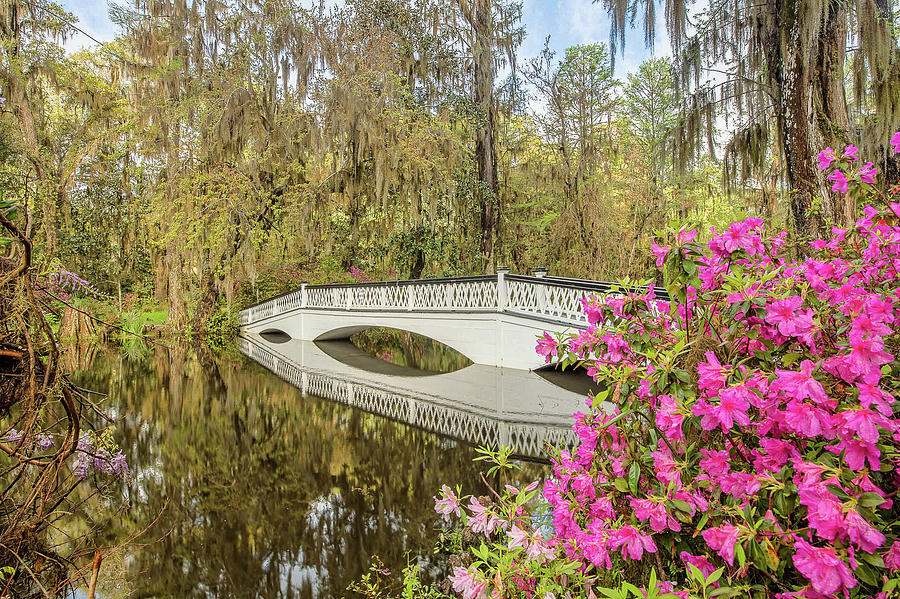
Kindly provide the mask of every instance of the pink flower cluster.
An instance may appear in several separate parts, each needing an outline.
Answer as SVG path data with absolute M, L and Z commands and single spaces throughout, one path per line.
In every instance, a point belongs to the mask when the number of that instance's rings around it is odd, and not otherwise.
M 835 167 L 828 177 L 832 184 L 831 190 L 838 193 L 848 193 L 850 181 L 854 179 L 866 184 L 875 184 L 878 171 L 871 162 L 867 162 L 854 173 L 850 172 L 851 163 L 859 160 L 857 147 L 850 145 L 845 148 L 841 156 L 837 157 L 834 150 L 830 146 L 818 154 L 818 169 L 824 171 Z M 900 153 L 900 132 L 896 132 L 890 140 L 893 155 Z
M 351 278 L 356 281 L 363 283 L 367 282 L 371 282 L 373 279 L 362 270 L 355 266 L 351 266 L 348 272 Z
M 849 145 L 839 157 L 829 147 L 818 156 L 821 170 L 831 169 L 836 191 L 871 200 L 855 224 L 802 247 L 791 247 L 786 234 L 771 235 L 759 217 L 734 223 L 700 243 L 697 231 L 681 230 L 670 245 L 652 244 L 658 266 L 666 265 L 667 302 L 652 288 L 581 300 L 590 327 L 561 340 L 544 333 L 535 349 L 546 361 L 581 362 L 607 389 L 588 400 L 589 411 L 575 415 L 576 447 L 560 451 L 552 461 L 553 475 L 542 487 L 553 535 L 539 535 L 518 499 L 506 512 L 472 498 L 468 507 L 446 486 L 435 508 L 443 517 L 460 516 L 468 528 L 514 554 L 488 559 L 484 544 L 471 566 L 454 570 L 453 587 L 466 599 L 483 599 L 501 583 L 525 590 L 523 597 L 544 597 L 542 589 L 564 590 L 570 597 L 597 597 L 597 579 L 655 585 L 667 597 L 767 596 L 777 598 L 888 597 L 900 583 L 900 504 L 894 498 L 900 485 L 900 367 L 896 358 L 900 347 L 900 205 L 874 191 L 876 169 L 868 162 L 847 176 L 851 164 L 859 161 L 858 149 Z M 900 153 L 900 131 L 890 140 L 895 153 Z
M 543 489 L 553 511 L 554 545 L 587 572 L 623 567 L 622 562 L 660 563 L 646 556 L 662 553 L 662 564 L 684 563 L 676 578 L 687 588 L 689 562 L 706 575 L 723 565 L 722 585 L 764 585 L 775 597 L 840 597 L 853 588 L 874 596 L 900 563 L 900 525 L 893 495 L 900 483 L 900 406 L 894 397 L 900 381 L 896 358 L 900 301 L 900 203 L 883 210 L 867 207 L 854 227 L 813 243 L 809 257 L 795 261 L 785 249 L 785 235 L 768 236 L 760 219 L 749 219 L 712 234 L 709 243 L 681 243 L 655 251 L 660 262 L 677 251 L 670 291 L 674 303 L 656 301 L 653 291 L 590 303 L 592 327 L 559 345 L 547 336 L 539 341 L 538 350 L 548 361 L 570 355 L 587 361 L 595 378 L 610 381 L 610 390 L 593 401 L 590 413 L 578 415 L 574 428 L 580 445 L 554 460 L 554 476 Z M 856 160 L 856 148 L 848 147 L 842 158 Z M 819 159 L 830 164 L 836 157 L 827 149 Z

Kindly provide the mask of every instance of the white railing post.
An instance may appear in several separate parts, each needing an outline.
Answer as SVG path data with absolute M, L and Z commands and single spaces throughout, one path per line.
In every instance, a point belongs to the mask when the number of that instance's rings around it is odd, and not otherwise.
M 407 311 L 413 311 L 415 304 L 415 298 L 413 289 L 414 285 L 410 284 L 405 286 L 407 293 Z
M 497 311 L 502 312 L 506 309 L 507 299 L 507 287 L 505 279 L 505 275 L 510 271 L 509 267 L 503 266 L 499 266 L 496 268 L 497 278 Z
M 300 324 L 301 340 L 307 340 L 305 328 L 305 310 L 309 304 L 308 296 L 307 281 L 301 281 L 300 304 Z
M 538 283 L 537 298 L 538 304 L 537 308 L 539 313 L 544 314 L 547 308 L 548 290 L 546 285 L 542 283 Z M 534 277 L 541 279 L 547 275 L 547 269 L 543 268 L 535 268 L 533 272 Z
M 345 298 L 345 306 L 348 311 L 352 308 L 352 303 L 353 289 L 352 287 L 344 288 Z

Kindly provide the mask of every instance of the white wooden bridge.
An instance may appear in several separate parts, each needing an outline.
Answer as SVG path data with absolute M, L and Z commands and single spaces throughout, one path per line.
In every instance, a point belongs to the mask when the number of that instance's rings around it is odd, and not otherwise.
M 369 356 L 348 342 L 314 342 L 294 340 L 279 343 L 252 333 L 239 338 L 239 350 L 281 378 L 299 388 L 304 396 L 311 395 L 334 401 L 476 446 L 510 446 L 517 457 L 545 459 L 547 446 L 564 447 L 574 445 L 572 414 L 585 410 L 586 393 L 570 391 L 550 382 L 533 372 L 473 365 L 454 372 L 424 376 L 404 376 L 397 373 L 406 369 L 388 364 L 373 356 Z
M 319 285 L 302 285 L 300 289 L 255 305 L 241 312 L 241 328 L 243 333 L 282 332 L 294 339 L 313 341 L 343 339 L 370 327 L 386 327 L 413 332 L 436 340 L 462 353 L 476 364 L 526 370 L 543 366 L 543 360 L 535 351 L 536 338 L 546 331 L 552 334 L 574 329 L 585 329 L 588 325 L 580 299 L 590 295 L 602 296 L 615 293 L 618 287 L 613 284 L 549 276 L 513 275 L 499 268 L 497 275 L 353 284 Z

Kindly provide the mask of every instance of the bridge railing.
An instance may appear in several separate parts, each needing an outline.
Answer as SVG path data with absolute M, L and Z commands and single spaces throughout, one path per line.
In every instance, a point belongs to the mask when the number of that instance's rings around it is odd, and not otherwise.
M 587 326 L 587 321 L 581 301 L 584 297 L 620 295 L 622 290 L 616 284 L 550 276 L 511 275 L 501 271 L 495 275 L 346 284 L 316 285 L 302 285 L 300 289 L 276 297 L 241 311 L 240 324 L 248 324 L 297 309 L 379 311 L 500 312 L 522 314 L 578 326 Z M 667 299 L 666 294 L 656 291 L 660 299 Z
M 239 350 L 284 380 L 300 389 L 303 395 L 311 395 L 341 403 L 447 437 L 461 440 L 471 445 L 492 447 L 509 446 L 514 448 L 516 457 L 547 458 L 545 451 L 547 446 L 571 448 L 577 439 L 568 423 L 562 425 L 535 421 L 507 420 L 492 415 L 476 413 L 472 408 L 465 409 L 437 403 L 431 398 L 421 398 L 392 389 L 386 389 L 331 373 L 308 369 L 244 338 L 239 338 Z

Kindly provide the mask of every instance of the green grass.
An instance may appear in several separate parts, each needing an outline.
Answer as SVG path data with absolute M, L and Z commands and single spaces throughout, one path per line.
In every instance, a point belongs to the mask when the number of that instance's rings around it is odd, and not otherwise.
M 163 324 L 166 320 L 168 316 L 168 309 L 161 309 L 159 310 L 141 312 L 140 315 L 144 320 L 145 324 L 151 324 L 156 325 Z

